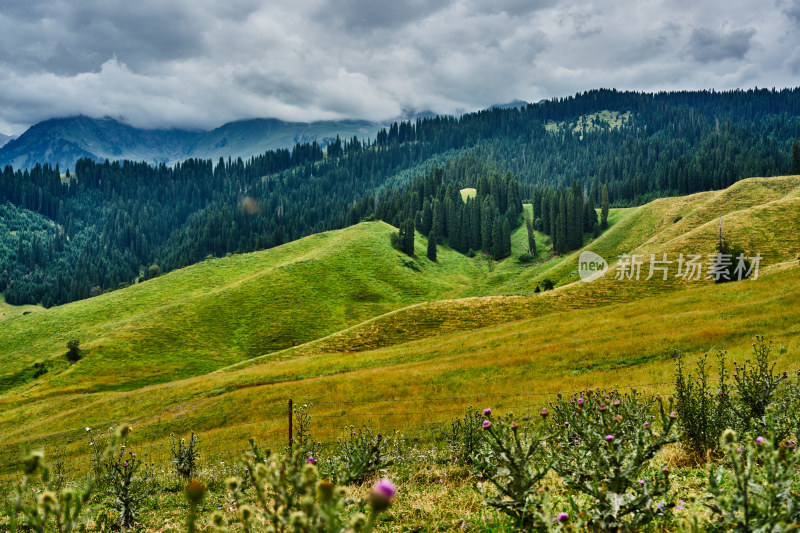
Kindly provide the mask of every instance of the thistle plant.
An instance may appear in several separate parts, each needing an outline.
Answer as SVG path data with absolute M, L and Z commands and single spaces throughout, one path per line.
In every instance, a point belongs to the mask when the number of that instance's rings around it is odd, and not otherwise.
M 676 409 L 683 444 L 699 458 L 704 459 L 718 450 L 722 432 L 734 424 L 733 400 L 728 386 L 725 353 L 721 350 L 716 356 L 718 363 L 718 379 L 715 387 L 710 384 L 710 370 L 705 353 L 696 363 L 696 374 L 686 373 L 684 366 L 683 358 L 679 356 L 676 363 L 675 386 Z
M 294 427 L 295 429 L 292 439 L 292 451 L 298 454 L 307 457 L 319 458 L 321 450 L 321 443 L 313 439 L 310 431 L 311 423 L 311 404 L 303 404 L 301 407 L 293 406 Z
M 191 480 L 194 476 L 197 470 L 197 462 L 199 458 L 198 449 L 198 436 L 191 431 L 188 443 L 185 438 L 178 439 L 171 433 L 171 441 L 172 463 L 174 464 L 176 473 L 180 479 Z
M 772 342 L 766 343 L 763 334 L 755 337 L 753 346 L 754 359 L 745 361 L 741 366 L 736 366 L 733 377 L 738 393 L 738 404 L 734 407 L 740 422 L 740 428 L 748 432 L 762 423 L 767 408 L 773 401 L 774 396 L 781 382 L 787 379 L 787 373 L 775 374 L 775 363 L 770 363 L 770 356 L 772 349 Z
M 143 479 L 135 475 L 142 465 L 141 460 L 137 458 L 136 454 L 130 451 L 126 451 L 126 447 L 124 443 L 117 452 L 111 454 L 104 463 L 107 471 L 108 492 L 114 496 L 114 507 L 117 512 L 117 525 L 122 528 L 131 528 L 135 523 L 139 507 L 145 496 Z
M 450 449 L 451 454 L 453 457 L 462 459 L 464 463 L 470 464 L 474 463 L 474 458 L 478 451 L 483 440 L 482 434 L 481 423 L 483 419 L 480 412 L 469 406 L 466 410 L 464 416 L 451 421 L 450 425 L 443 433 L 444 438 Z
M 543 492 L 542 481 L 550 469 L 550 462 L 545 450 L 545 437 L 532 427 L 520 428 L 511 415 L 494 419 L 490 408 L 483 411 L 483 422 L 478 425 L 482 432 L 482 441 L 485 445 L 475 456 L 476 471 L 497 489 L 497 496 L 489 496 L 485 498 L 485 503 L 511 517 L 518 526 L 528 528 L 541 525 L 543 514 Z
M 772 408 L 768 408 L 765 419 L 767 432 L 764 436 L 750 437 L 740 440 L 736 432 L 730 429 L 725 431 L 722 438 L 722 447 L 726 454 L 724 464 L 710 469 L 707 499 L 704 504 L 717 516 L 720 522 L 736 531 L 767 531 L 772 532 L 795 531 L 800 520 L 800 508 L 791 489 L 800 463 L 800 455 L 794 442 L 789 442 L 784 446 L 777 440 L 773 431 L 775 414 Z M 730 477 L 733 486 L 731 490 L 724 481 Z
M 22 462 L 22 479 L 18 482 L 12 506 L 6 513 L 9 518 L 9 530 L 15 532 L 21 529 L 38 533 L 67 533 L 80 528 L 85 520 L 85 507 L 94 491 L 94 479 L 92 474 L 88 475 L 87 484 L 82 492 L 69 487 L 56 491 L 51 483 L 49 466 L 45 463 L 45 457 L 43 451 L 35 451 L 28 454 Z M 127 434 L 130 428 L 122 426 L 110 437 L 108 446 L 101 456 L 103 465 Z M 38 479 L 45 484 L 45 489 L 37 494 L 32 494 L 32 488 Z
M 586 496 L 591 504 L 582 510 L 572 501 L 573 510 L 584 515 L 592 528 L 607 531 L 629 530 L 640 527 L 660 517 L 666 517 L 674 504 L 670 488 L 669 473 L 667 469 L 650 476 L 645 475 L 651 460 L 663 446 L 676 440 L 675 424 L 677 416 L 674 412 L 667 413 L 672 407 L 672 399 L 666 411 L 660 397 L 655 398 L 661 430 L 658 434 L 653 427 L 653 417 L 647 408 L 651 401 L 635 393 L 628 395 L 598 391 L 586 391 L 569 401 L 559 399 L 556 408 L 564 421 L 554 424 L 557 435 L 553 466 L 566 486 Z
M 351 426 L 347 436 L 338 440 L 338 454 L 339 466 L 334 471 L 335 478 L 344 484 L 363 483 L 368 477 L 392 464 L 389 456 L 395 435 L 385 436 L 381 433 L 373 434 L 371 430 L 366 426 L 360 429 L 355 429 Z
M 219 532 L 228 531 L 231 525 L 238 523 L 245 532 L 260 530 L 275 532 L 295 531 L 337 533 L 348 531 L 356 533 L 371 531 L 378 514 L 388 508 L 395 495 L 394 485 L 384 478 L 376 484 L 367 500 L 362 503 L 361 508 L 368 510 L 368 515 L 358 510 L 346 513 L 347 501 L 345 487 L 337 486 L 330 480 L 320 478 L 316 465 L 299 454 L 280 457 L 270 453 L 262 454 L 251 441 L 252 451 L 244 460 L 255 484 L 256 497 L 251 502 L 241 491 L 242 481 L 234 476 L 225 481 L 236 509 L 236 517 L 228 520 L 221 511 L 217 511 L 210 517 L 215 530 Z

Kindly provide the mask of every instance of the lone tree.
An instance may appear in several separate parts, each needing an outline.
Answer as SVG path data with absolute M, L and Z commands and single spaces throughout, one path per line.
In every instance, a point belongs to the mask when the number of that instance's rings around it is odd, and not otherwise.
M 427 255 L 428 259 L 435 262 L 437 261 L 437 245 L 436 234 L 433 229 L 428 236 Z
M 608 226 L 608 222 L 607 222 L 609 210 L 609 199 L 607 187 L 604 183 L 602 188 L 601 209 L 601 223 L 600 225 L 601 229 L 606 229 Z
M 148 269 L 148 273 L 150 278 L 154 278 L 159 276 L 160 272 L 160 266 L 156 264 L 152 264 Z
M 67 359 L 70 363 L 74 363 L 80 360 L 82 355 L 81 350 L 79 346 L 81 342 L 77 339 L 73 339 L 67 342 L 68 351 L 65 355 Z

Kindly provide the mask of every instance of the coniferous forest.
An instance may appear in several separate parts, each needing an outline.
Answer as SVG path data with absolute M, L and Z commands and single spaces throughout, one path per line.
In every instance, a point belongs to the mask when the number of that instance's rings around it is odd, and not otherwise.
M 533 203 L 533 226 L 552 237 L 555 252 L 563 253 L 581 246 L 583 234 L 602 231 L 608 206 L 633 206 L 656 198 L 724 188 L 745 177 L 788 174 L 800 164 L 800 147 L 792 142 L 800 136 L 800 89 L 762 90 L 643 93 L 596 90 L 521 107 L 495 108 L 454 118 L 441 116 L 397 123 L 370 139 L 336 139 L 324 152 L 315 142 L 269 152 L 245 160 L 187 160 L 173 167 L 136 163 L 81 160 L 73 170 L 40 165 L 24 172 L 7 166 L 0 174 L 0 288 L 9 304 L 40 303 L 46 307 L 88 297 L 215 256 L 269 248 L 312 233 L 343 227 L 372 216 L 398 226 L 411 224 L 419 232 L 464 253 L 484 252 L 498 259 L 510 255 L 509 232 L 522 222 L 522 203 Z M 610 111 L 626 118 L 613 123 L 598 112 Z M 462 201 L 460 189 L 476 188 L 475 196 Z

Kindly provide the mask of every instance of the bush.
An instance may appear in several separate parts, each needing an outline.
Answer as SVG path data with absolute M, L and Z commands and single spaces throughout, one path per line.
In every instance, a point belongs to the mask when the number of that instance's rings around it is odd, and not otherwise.
M 800 520 L 800 509 L 791 488 L 800 464 L 796 444 L 792 442 L 784 448 L 776 437 L 773 414 L 769 412 L 765 421 L 765 436 L 750 437 L 741 442 L 734 430 L 726 430 L 722 439 L 722 447 L 725 452 L 724 466 L 712 467 L 709 472 L 709 486 L 705 504 L 718 518 L 722 525 L 741 531 L 795 531 Z M 733 483 L 725 482 L 729 477 Z
M 180 479 L 191 480 L 194 476 L 197 470 L 197 462 L 199 458 L 198 449 L 198 436 L 191 432 L 188 444 L 184 438 L 178 440 L 172 433 L 171 440 L 172 463 L 175 465 L 175 470 Z
M 74 363 L 80 360 L 82 356 L 82 351 L 79 346 L 81 342 L 77 339 L 73 339 L 67 342 L 68 351 L 66 352 L 65 356 L 70 363 Z
M 545 278 L 542 282 L 542 287 L 544 291 L 552 290 L 554 288 L 554 284 L 553 281 L 548 278 Z
M 763 335 L 756 336 L 753 344 L 754 360 L 747 360 L 740 366 L 735 366 L 734 379 L 738 395 L 738 400 L 735 411 L 739 419 L 739 427 L 746 431 L 752 430 L 754 426 L 762 423 L 767 407 L 771 404 L 780 383 L 788 377 L 785 371 L 782 375 L 776 375 L 774 371 L 775 363 L 770 364 L 770 356 L 772 349 L 772 342 L 765 343 Z
M 368 477 L 391 464 L 389 457 L 394 436 L 386 437 L 381 433 L 373 434 L 371 430 L 366 427 L 356 430 L 351 426 L 349 435 L 338 440 L 338 453 L 339 467 L 334 469 L 332 473 L 339 482 L 344 484 L 363 483 Z
M 451 454 L 456 460 L 460 459 L 467 464 L 472 464 L 483 440 L 481 425 L 483 419 L 480 412 L 469 406 L 466 410 L 463 417 L 452 420 L 450 426 L 444 433 L 444 437 L 450 449 Z
M 475 457 L 476 467 L 479 473 L 495 487 L 499 494 L 485 498 L 485 503 L 511 517 L 519 527 L 528 529 L 548 521 L 544 516 L 544 502 L 540 490 L 543 479 L 550 469 L 550 462 L 545 452 L 545 438 L 532 428 L 521 429 L 511 416 L 495 419 L 491 416 L 491 409 L 484 410 L 485 419 L 482 423 L 484 448 Z
M 524 253 L 520 255 L 518 259 L 520 263 L 526 264 L 532 262 L 533 260 L 533 256 L 529 253 Z
M 592 528 L 611 531 L 636 529 L 660 517 L 666 517 L 674 504 L 668 469 L 653 476 L 644 476 L 651 460 L 662 447 L 676 440 L 674 434 L 675 413 L 666 414 L 661 398 L 648 399 L 634 393 L 630 395 L 590 390 L 567 401 L 560 399 L 556 402 L 554 419 L 557 436 L 553 467 L 566 486 L 588 497 L 590 505 L 579 509 L 573 502 L 573 510 L 584 515 Z M 661 432 L 656 434 L 650 409 L 653 402 L 657 403 Z
M 249 502 L 241 490 L 241 479 L 233 477 L 225 481 L 238 515 L 232 520 L 227 520 L 221 511 L 214 512 L 210 520 L 217 532 L 227 531 L 231 523 L 239 522 L 247 533 L 258 523 L 267 523 L 267 531 L 293 531 L 339 533 L 346 530 L 356 533 L 371 531 L 377 515 L 388 508 L 395 494 L 394 484 L 384 478 L 374 486 L 372 491 L 359 507 L 368 511 L 369 517 L 356 509 L 345 513 L 348 502 L 344 487 L 338 487 L 331 481 L 320 477 L 316 466 L 300 455 L 279 457 L 261 454 L 251 439 L 252 450 L 243 461 L 255 487 L 256 497 Z
M 707 362 L 707 355 L 701 356 L 696 364 L 696 375 L 685 373 L 682 356 L 678 356 L 675 375 L 676 383 L 675 393 L 677 410 L 683 443 L 697 458 L 704 459 L 719 449 L 720 438 L 723 431 L 734 425 L 733 402 L 728 387 L 727 380 L 725 352 L 718 352 L 717 359 L 719 365 L 717 387 L 712 387 L 709 381 L 710 368 Z

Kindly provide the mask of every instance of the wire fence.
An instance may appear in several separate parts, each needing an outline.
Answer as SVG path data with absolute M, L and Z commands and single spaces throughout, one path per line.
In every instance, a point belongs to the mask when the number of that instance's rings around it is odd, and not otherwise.
M 406 440 L 429 439 L 445 432 L 450 422 L 464 413 L 469 406 L 492 407 L 495 413 L 534 414 L 559 395 L 571 395 L 581 389 L 512 393 L 402 398 L 378 398 L 332 402 L 321 398 L 310 398 L 294 403 L 295 407 L 310 405 L 311 420 L 309 429 L 313 438 L 325 447 L 332 446 L 353 427 L 366 427 L 389 434 L 398 431 Z M 140 460 L 163 469 L 171 468 L 173 439 L 188 438 L 192 432 L 199 437 L 200 461 L 207 463 L 234 462 L 249 449 L 249 439 L 254 439 L 262 449 L 285 450 L 290 442 L 290 404 L 288 400 L 263 406 L 260 412 L 266 415 L 254 420 L 238 421 L 248 413 L 234 412 L 197 417 L 194 410 L 162 414 L 157 418 L 143 416 L 126 422 L 132 429 L 127 439 L 127 451 L 135 452 Z M 0 442 L 0 479 L 8 479 L 18 471 L 22 459 L 28 451 L 43 450 L 46 456 L 58 458 L 67 472 L 75 474 L 85 473 L 91 469 L 90 432 L 97 446 L 103 445 L 103 435 L 113 431 L 118 423 L 108 422 L 46 434 L 32 438 L 6 438 L 6 442 Z M 674 386 L 674 381 L 644 383 L 613 387 L 616 391 L 633 390 L 656 392 Z

